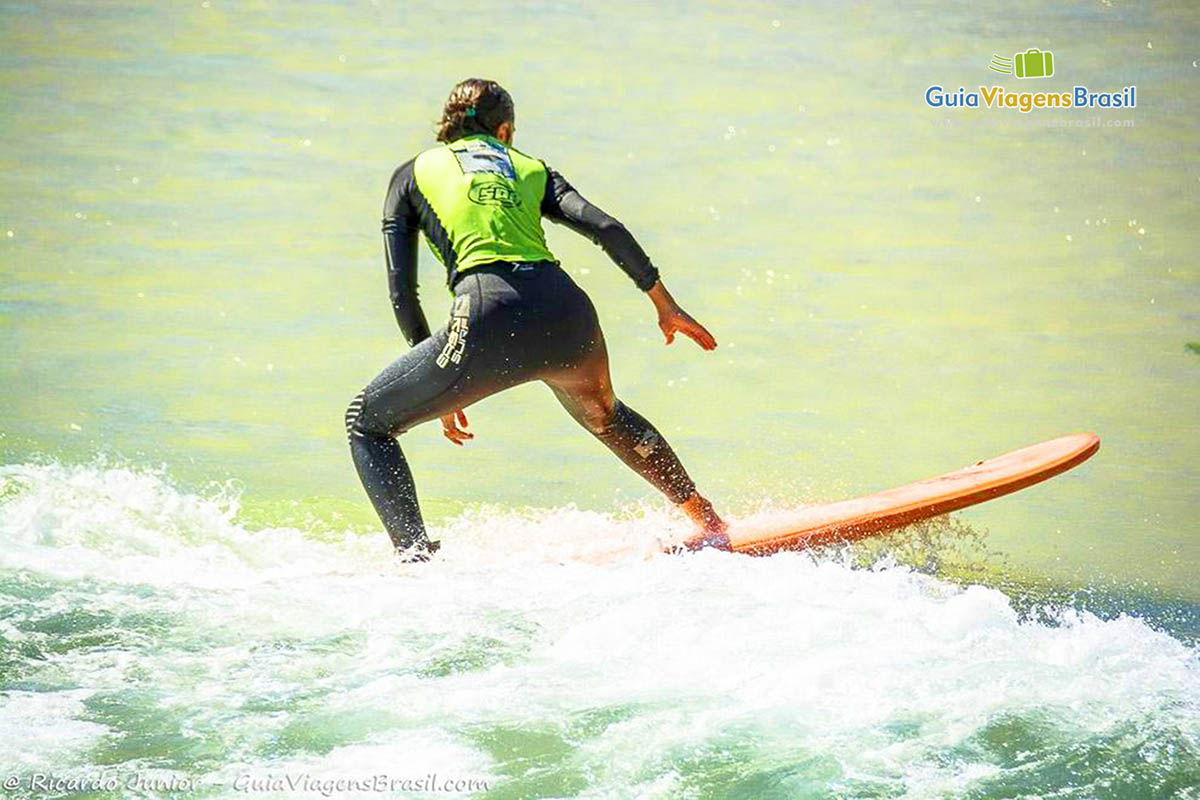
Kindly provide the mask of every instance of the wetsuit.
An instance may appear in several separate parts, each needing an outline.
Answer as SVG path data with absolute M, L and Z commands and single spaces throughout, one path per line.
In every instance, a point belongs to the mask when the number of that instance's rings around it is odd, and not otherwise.
M 671 448 L 651 424 L 612 395 L 603 336 L 591 300 L 560 267 L 546 245 L 540 220 L 543 216 L 591 238 L 645 291 L 657 282 L 659 274 L 637 242 L 621 224 L 586 201 L 560 174 L 493 137 L 476 135 L 428 150 L 398 168 L 392 176 L 384 206 L 383 227 L 389 286 L 396 319 L 412 349 L 386 368 L 352 400 L 344 416 L 353 458 L 364 487 L 398 550 L 430 550 L 411 473 L 395 437 L 421 422 L 443 416 L 511 386 L 537 379 L 546 382 L 566 409 L 614 453 L 677 504 L 694 493 L 694 485 Z M 417 297 L 417 231 L 421 231 L 445 270 L 453 298 L 447 324 L 431 334 Z

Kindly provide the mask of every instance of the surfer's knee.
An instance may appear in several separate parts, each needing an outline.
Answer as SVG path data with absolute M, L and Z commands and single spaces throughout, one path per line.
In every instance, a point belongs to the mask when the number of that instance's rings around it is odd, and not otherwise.
M 351 400 L 344 415 L 345 426 L 348 438 L 352 441 L 357 438 L 372 437 L 397 437 L 406 432 L 413 423 L 414 417 L 409 411 L 395 408 L 396 397 L 377 397 L 372 398 L 367 395 L 368 389 L 363 389 Z
M 361 438 L 367 435 L 387 432 L 377 430 L 371 423 L 372 415 L 366 413 L 367 407 L 366 388 L 357 394 L 350 402 L 344 414 L 344 419 L 347 436 L 352 440 L 356 438 Z
M 595 436 L 602 438 L 610 433 L 622 407 L 619 401 L 612 397 L 597 397 L 582 404 L 576 416 L 581 425 Z

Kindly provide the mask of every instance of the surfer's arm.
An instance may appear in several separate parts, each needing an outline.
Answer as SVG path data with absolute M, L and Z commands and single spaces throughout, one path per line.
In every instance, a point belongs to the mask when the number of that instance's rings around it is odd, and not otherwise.
M 641 290 L 648 291 L 659 281 L 659 272 L 643 249 L 623 224 L 583 198 L 559 172 L 547 167 L 547 183 L 541 209 L 544 216 L 588 238 L 602 248 L 612 261 L 626 273 Z
M 420 305 L 418 296 L 417 263 L 419 220 L 410 200 L 414 182 L 412 168 L 413 162 L 409 161 L 394 172 L 390 182 L 384 207 L 382 224 L 390 299 L 397 322 L 409 344 L 413 346 L 430 336 L 430 330 Z
M 557 171 L 547 167 L 547 184 L 542 204 L 542 215 L 585 236 L 601 246 L 608 255 L 643 291 L 647 292 L 658 313 L 658 323 L 668 345 L 673 342 L 676 333 L 682 333 L 695 341 L 706 351 L 716 348 L 716 340 L 702 325 L 679 307 L 661 280 L 659 272 L 633 236 L 621 223 L 584 199 Z

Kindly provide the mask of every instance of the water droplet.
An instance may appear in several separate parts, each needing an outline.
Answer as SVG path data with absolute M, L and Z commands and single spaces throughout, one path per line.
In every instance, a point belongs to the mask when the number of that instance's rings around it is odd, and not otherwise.
M 1066 241 L 1070 242 L 1073 241 L 1072 236 L 1069 234 L 1068 233 L 1065 237 Z
M 981 203 L 982 199 L 981 196 L 977 195 L 975 196 L 974 197 L 974 202 L 979 203 Z
M 1145 229 L 1144 227 L 1140 227 L 1137 232 L 1140 235 L 1145 235 Z
M 303 144 L 306 148 L 307 147 L 311 146 L 311 139 L 305 139 L 303 140 Z
M 1147 49 L 1153 49 L 1153 46 L 1151 41 L 1147 41 L 1146 46 Z
M 1054 213 L 1058 213 L 1060 212 L 1060 208 L 1057 206 L 1056 205 L 1053 209 Z
M 134 184 L 139 184 L 140 182 L 140 178 L 136 176 L 135 176 L 131 178 L 131 183 Z
M 768 151 L 771 152 L 775 152 L 776 150 L 776 146 L 772 144 L 768 146 Z
M 338 61 L 342 63 L 346 63 L 348 57 L 344 54 L 339 54 L 338 59 Z
M 781 27 L 781 21 L 777 19 L 772 21 L 772 27 L 777 28 Z
M 8 238 L 14 238 L 15 234 L 16 233 L 12 230 L 8 230 L 6 234 Z

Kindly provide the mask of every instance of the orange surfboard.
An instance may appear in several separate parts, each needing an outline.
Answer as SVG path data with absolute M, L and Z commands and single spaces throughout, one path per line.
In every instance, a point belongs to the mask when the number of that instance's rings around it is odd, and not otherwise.
M 1076 433 L 1025 447 L 946 474 L 867 496 L 800 509 L 783 520 L 773 519 L 768 527 L 732 526 L 728 532 L 729 544 L 734 551 L 757 555 L 763 555 L 782 550 L 793 550 L 858 539 L 999 497 L 1047 479 L 1081 463 L 1098 451 L 1100 440 L 1094 433 Z

